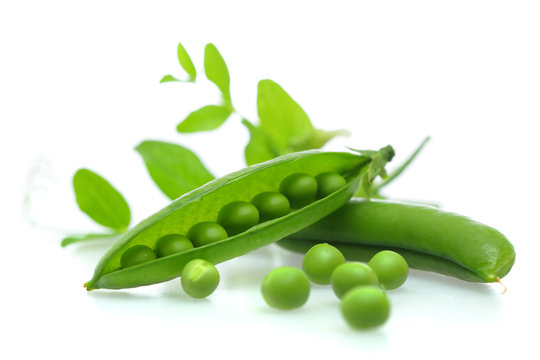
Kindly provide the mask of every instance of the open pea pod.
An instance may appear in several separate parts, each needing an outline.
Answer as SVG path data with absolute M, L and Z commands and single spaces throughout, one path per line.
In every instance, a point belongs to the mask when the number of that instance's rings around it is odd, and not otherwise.
M 171 204 L 139 223 L 115 242 L 97 264 L 93 278 L 84 284 L 87 290 L 103 288 L 113 289 L 130 288 L 164 282 L 180 276 L 184 265 L 192 259 L 203 259 L 215 264 L 240 256 L 285 237 L 310 225 L 344 205 L 353 194 L 362 179 L 374 173 L 384 173 L 384 164 L 394 156 L 393 148 L 388 146 L 377 152 L 361 152 L 357 154 L 342 152 L 324 152 L 313 150 L 288 154 L 260 164 L 248 167 L 212 181 L 174 200 Z M 268 191 L 278 191 L 281 181 L 289 175 L 297 173 L 306 173 L 312 176 L 329 171 L 340 173 L 346 180 L 346 184 L 334 192 L 299 209 L 293 210 L 286 215 L 272 220 L 262 222 L 241 233 L 216 242 L 126 268 L 121 268 L 121 257 L 126 250 L 136 245 L 145 245 L 153 249 L 158 239 L 168 234 L 186 234 L 193 225 L 203 222 L 216 221 L 219 210 L 226 204 L 236 201 L 250 201 L 257 194 Z

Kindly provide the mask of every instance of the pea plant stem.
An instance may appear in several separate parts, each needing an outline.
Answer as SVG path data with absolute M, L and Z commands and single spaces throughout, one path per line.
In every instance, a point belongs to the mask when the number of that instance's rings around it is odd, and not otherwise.
M 422 150 L 424 147 L 430 140 L 430 136 L 427 136 L 410 156 L 407 160 L 396 169 L 383 181 L 379 184 L 375 185 L 375 194 L 382 188 L 386 186 L 390 183 L 396 178 L 401 175 L 404 170 L 409 166 Z

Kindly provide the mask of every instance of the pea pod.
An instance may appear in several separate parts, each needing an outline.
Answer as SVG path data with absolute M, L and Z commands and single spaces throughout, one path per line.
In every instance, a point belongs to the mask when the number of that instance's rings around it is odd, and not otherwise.
M 515 252 L 512 245 L 503 234 L 493 228 L 460 215 L 443 211 L 432 207 L 377 200 L 368 201 L 359 199 L 351 199 L 345 206 L 309 227 L 282 240 L 278 244 L 288 249 L 304 253 L 312 246 L 318 243 L 327 242 L 340 249 L 348 260 L 368 261 L 375 253 L 385 249 L 394 250 L 404 257 L 411 268 L 435 272 L 474 282 L 494 282 L 505 276 L 510 270 L 515 260 Z
M 276 241 L 312 224 L 345 204 L 365 177 L 383 173 L 385 163 L 393 157 L 393 149 L 388 146 L 377 152 L 362 152 L 358 154 L 342 152 L 323 152 L 315 150 L 289 154 L 257 165 L 251 166 L 210 182 L 176 199 L 169 205 L 138 224 L 117 240 L 100 260 L 96 267 L 93 278 L 84 285 L 89 290 L 104 288 L 115 289 L 137 287 L 167 281 L 180 276 L 184 265 L 192 259 L 202 259 L 214 264 L 229 260 Z M 222 240 L 126 268 L 121 267 L 121 257 L 126 250 L 136 245 L 144 245 L 153 249 L 158 239 L 168 234 L 186 234 L 193 225 L 217 219 L 219 210 L 225 205 L 235 201 L 249 201 L 259 193 L 278 190 L 281 181 L 287 176 L 296 173 L 304 173 L 313 176 L 326 171 L 333 171 L 342 175 L 347 180 L 346 184 L 331 194 L 276 219 L 261 222 L 245 231 Z

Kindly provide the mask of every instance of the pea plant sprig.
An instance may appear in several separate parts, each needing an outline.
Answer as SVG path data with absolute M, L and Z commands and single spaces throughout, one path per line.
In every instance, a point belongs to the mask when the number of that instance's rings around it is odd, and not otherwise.
M 211 43 L 206 45 L 204 53 L 204 68 L 207 79 L 216 85 L 221 93 L 221 103 L 207 105 L 193 111 L 182 121 L 178 124 L 176 129 L 180 133 L 191 133 L 215 130 L 225 123 L 234 113 L 242 117 L 242 123 L 250 133 L 250 140 L 245 149 L 245 160 L 247 165 L 253 165 L 288 153 L 321 147 L 334 137 L 349 134 L 348 130 L 336 130 L 328 131 L 315 128 L 304 110 L 283 88 L 272 80 L 266 79 L 259 81 L 257 88 L 257 110 L 259 118 L 259 124 L 255 124 L 244 117 L 238 109 L 233 106 L 230 89 L 230 77 L 227 65 L 216 47 Z M 186 82 L 196 82 L 196 73 L 192 61 L 184 47 L 179 43 L 177 52 L 179 63 L 189 76 Z M 160 82 L 181 81 L 170 75 L 165 75 Z
M 322 148 L 334 137 L 350 134 L 348 130 L 323 130 L 314 126 L 304 109 L 277 83 L 269 79 L 259 80 L 257 87 L 257 106 L 258 122 L 250 121 L 233 105 L 230 88 L 230 76 L 226 63 L 215 45 L 208 43 L 204 50 L 204 72 L 208 80 L 217 86 L 221 94 L 221 101 L 217 104 L 206 105 L 191 112 L 175 127 L 179 134 L 207 132 L 218 129 L 234 114 L 238 115 L 250 136 L 244 150 L 245 164 L 250 166 L 287 154 L 299 151 Z M 76 200 L 80 210 L 105 229 L 104 233 L 88 233 L 69 235 L 62 240 L 61 246 L 100 239 L 115 239 L 129 228 L 131 218 L 129 205 L 120 192 L 103 177 L 90 169 L 78 169 L 73 178 L 73 186 Z M 194 151 L 179 144 L 154 140 L 144 140 L 134 148 L 141 157 L 151 178 L 157 186 L 168 198 L 172 200 L 213 180 L 215 176 L 209 171 Z M 381 194 L 381 189 L 401 174 L 417 156 L 429 140 L 428 136 L 403 164 L 391 173 L 367 174 L 368 178 L 358 189 L 354 196 L 361 197 L 385 198 Z M 186 49 L 179 43 L 177 49 L 177 56 L 180 66 L 186 72 L 182 78 L 167 74 L 161 78 L 160 83 L 196 83 L 199 79 L 196 69 Z M 372 182 L 376 175 L 381 175 L 383 180 L 379 182 Z

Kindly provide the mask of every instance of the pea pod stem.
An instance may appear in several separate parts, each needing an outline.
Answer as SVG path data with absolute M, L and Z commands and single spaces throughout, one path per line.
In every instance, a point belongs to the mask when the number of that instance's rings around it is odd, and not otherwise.
M 380 190 L 380 189 L 386 186 L 402 174 L 405 169 L 409 167 L 409 166 L 415 159 L 423 149 L 428 142 L 430 141 L 431 137 L 427 136 L 407 159 L 407 160 L 392 172 L 388 176 L 388 177 L 378 184 L 374 185 L 375 191 L 377 194 Z
M 302 252 L 314 244 L 327 241 L 339 248 L 349 260 L 368 261 L 377 251 L 391 249 L 402 254 L 411 268 L 436 272 L 468 281 L 479 282 L 499 282 L 510 270 L 515 260 L 515 250 L 505 236 L 493 228 L 474 221 L 466 217 L 428 206 L 414 205 L 390 201 L 353 199 L 340 209 L 309 227 L 282 240 L 278 244 L 293 251 Z

